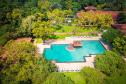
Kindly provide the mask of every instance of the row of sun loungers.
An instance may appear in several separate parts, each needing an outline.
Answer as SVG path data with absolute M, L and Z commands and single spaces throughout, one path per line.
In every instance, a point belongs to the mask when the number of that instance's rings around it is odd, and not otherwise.
M 71 38 L 93 38 L 93 36 L 71 36 Z
M 81 70 L 79 69 L 68 69 L 70 70 L 63 68 L 62 69 L 58 69 L 58 72 L 79 72 Z

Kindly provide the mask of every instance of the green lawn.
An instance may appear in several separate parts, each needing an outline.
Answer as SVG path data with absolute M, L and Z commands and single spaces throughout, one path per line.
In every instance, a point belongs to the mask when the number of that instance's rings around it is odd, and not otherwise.
M 76 84 L 86 84 L 86 82 L 84 78 L 84 77 L 81 76 L 79 72 L 64 72 L 64 75 L 71 78 L 71 81 L 72 79 L 75 83 Z
M 73 29 L 76 28 L 76 31 L 75 29 L 76 33 L 75 35 L 78 36 L 87 35 L 87 36 L 91 35 L 92 36 L 96 35 L 99 31 L 97 28 L 82 28 L 74 26 L 65 26 L 67 25 L 63 26 L 63 28 L 59 30 L 56 31 L 56 33 L 66 33 L 68 35 L 69 34 L 70 35 L 71 34 L 72 36 Z

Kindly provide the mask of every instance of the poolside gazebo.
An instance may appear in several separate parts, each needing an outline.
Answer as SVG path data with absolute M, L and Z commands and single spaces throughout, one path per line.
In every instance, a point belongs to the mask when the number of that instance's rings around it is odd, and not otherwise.
M 82 45 L 83 44 L 79 41 L 74 41 L 73 43 L 73 47 L 81 47 Z

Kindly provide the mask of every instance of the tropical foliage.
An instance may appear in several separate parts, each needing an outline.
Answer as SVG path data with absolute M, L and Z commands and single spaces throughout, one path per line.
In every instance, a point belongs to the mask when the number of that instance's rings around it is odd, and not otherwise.
M 50 22 L 37 22 L 33 24 L 33 28 L 32 32 L 35 37 L 38 37 L 43 39 L 44 41 L 47 37 L 48 38 L 49 35 L 53 34 L 53 27 L 52 29 L 49 23 Z
M 83 27 L 86 28 L 86 27 L 91 28 L 89 27 L 93 28 L 91 27 L 97 27 L 103 29 L 103 28 L 107 28 L 111 27 L 111 24 L 113 24 L 113 20 L 111 16 L 112 15 L 106 14 L 104 14 L 90 11 L 88 12 L 81 12 L 78 14 L 77 23 L 78 25 Z
M 122 37 L 122 33 L 119 31 L 115 29 L 111 28 L 110 28 L 105 31 L 104 32 L 102 36 L 103 40 L 108 43 L 113 43 L 114 39 L 118 37 Z
M 71 15 L 72 15 L 72 11 L 70 10 L 63 10 L 65 11 L 58 9 L 56 9 L 54 10 L 50 12 L 51 11 L 47 12 L 47 14 L 48 18 L 52 25 L 59 25 L 60 23 L 60 25 L 65 23 L 67 17 Z
M 119 37 L 121 38 L 117 37 L 116 39 L 114 39 L 112 46 L 113 44 L 113 50 L 114 50 L 122 55 L 126 57 L 126 37 L 125 36 Z
M 121 74 L 123 74 L 123 70 L 125 73 L 126 67 L 125 69 L 126 64 L 122 58 L 121 59 L 120 55 L 116 54 L 115 52 L 110 51 L 106 52 L 104 55 L 100 55 L 96 57 L 96 68 L 103 72 L 104 73 L 108 75 L 112 75 L 116 73 Z
M 4 46 L 5 51 L 2 56 L 1 58 L 2 58 L 0 62 L 1 71 L 0 72 L 0 76 L 1 74 L 0 80 L 2 84 L 9 84 L 7 83 L 12 84 L 22 83 L 31 84 L 29 83 L 39 84 L 43 82 L 49 74 L 49 72 L 50 74 L 53 70 L 54 72 L 55 66 L 51 64 L 42 58 L 41 57 L 37 58 L 37 55 L 35 53 L 35 48 L 31 43 L 25 42 L 21 42 L 9 41 L 5 46 L 5 48 Z M 36 79 L 37 77 L 37 81 Z

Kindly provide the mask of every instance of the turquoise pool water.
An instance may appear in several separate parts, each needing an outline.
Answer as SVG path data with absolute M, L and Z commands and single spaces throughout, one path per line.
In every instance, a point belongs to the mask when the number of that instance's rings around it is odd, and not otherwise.
M 46 48 L 44 51 L 44 55 L 47 60 L 55 60 L 57 62 L 73 62 L 84 61 L 85 57 L 85 56 L 89 56 L 89 54 L 103 54 L 105 52 L 105 48 L 103 46 L 100 42 L 101 41 L 95 40 L 83 40 L 82 43 L 82 47 L 74 48 L 74 50 L 68 50 L 67 48 L 69 44 L 55 44 L 51 45 L 51 48 Z

